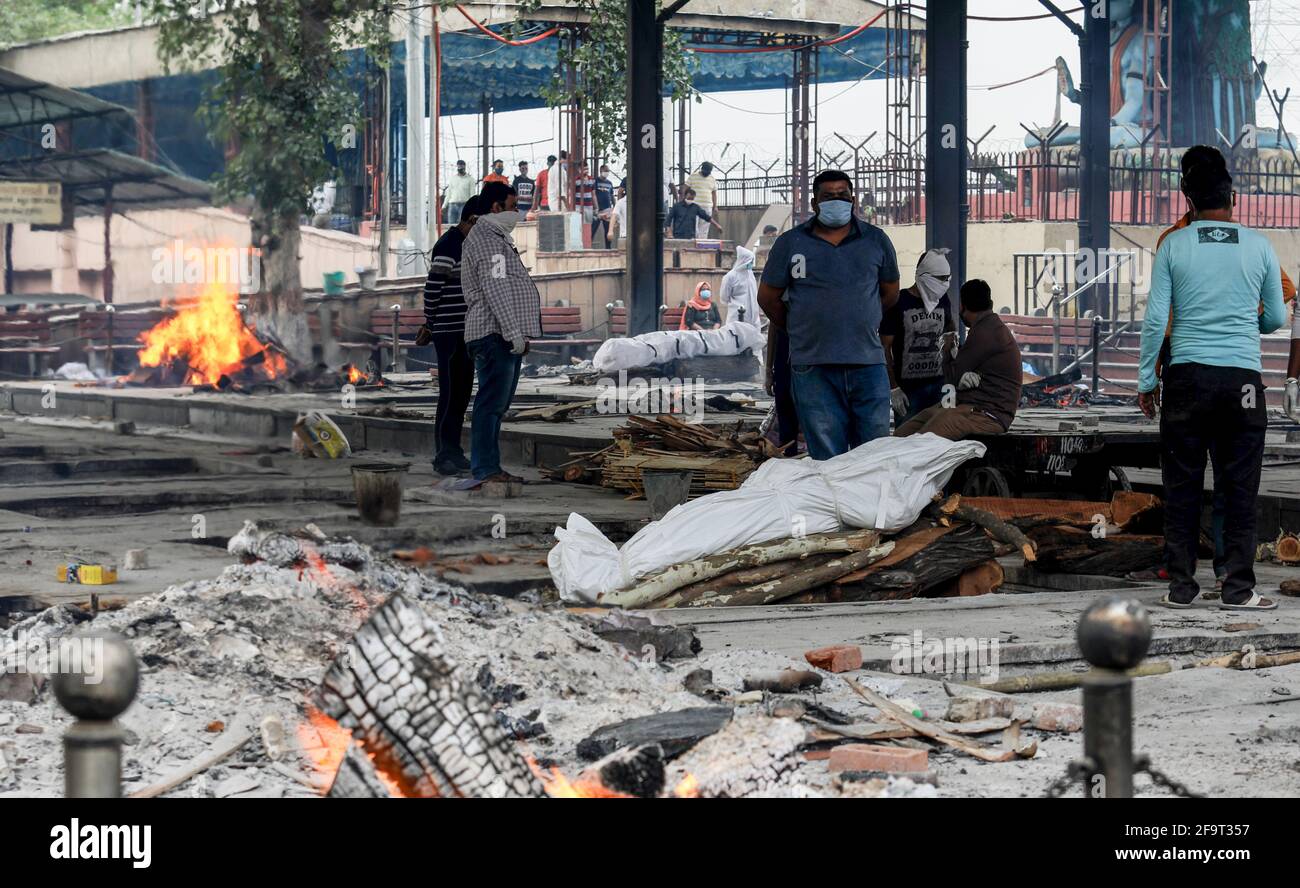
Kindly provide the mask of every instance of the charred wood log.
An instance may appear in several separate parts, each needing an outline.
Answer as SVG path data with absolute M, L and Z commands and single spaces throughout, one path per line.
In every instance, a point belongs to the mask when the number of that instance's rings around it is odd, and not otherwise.
M 327 794 L 327 798 L 391 798 L 392 794 L 379 775 L 374 765 L 357 744 L 352 743 L 343 759 Z
M 500 726 L 495 713 L 471 674 L 462 673 L 445 655 L 440 629 L 424 611 L 395 594 L 358 630 L 348 650 L 329 668 L 319 692 L 323 710 L 354 734 L 379 769 L 409 797 L 539 797 L 544 794 L 542 786 Z
M 1164 542 L 1163 537 L 1115 534 L 1100 538 L 1094 537 L 1090 532 L 1076 528 L 1043 526 L 1031 530 L 1030 535 L 1036 542 L 1040 556 L 1034 567 L 1044 572 L 1069 573 L 1122 577 L 1133 571 L 1151 568 L 1163 563 Z
M 1033 562 L 1036 557 L 1034 545 L 1019 528 L 998 518 L 989 512 L 975 507 L 961 500 L 959 496 L 955 495 L 942 502 L 934 504 L 928 508 L 928 512 L 938 519 L 961 521 L 981 527 L 995 540 L 1013 546 L 1021 552 L 1026 562 Z
M 831 600 L 851 601 L 876 600 L 882 598 L 902 598 L 922 596 L 959 577 L 969 569 L 987 561 L 994 556 L 994 545 L 981 527 L 967 524 L 953 529 L 917 551 L 909 557 L 891 567 L 889 571 L 867 574 L 850 583 L 842 582 L 836 585 L 837 597 Z M 898 574 L 911 575 L 911 585 L 900 587 Z
M 732 719 L 732 708 L 727 706 L 689 708 L 635 718 L 601 727 L 579 743 L 576 749 L 578 756 L 585 760 L 602 759 L 620 748 L 659 745 L 666 759 L 674 758 L 692 747 L 704 738 L 722 729 Z

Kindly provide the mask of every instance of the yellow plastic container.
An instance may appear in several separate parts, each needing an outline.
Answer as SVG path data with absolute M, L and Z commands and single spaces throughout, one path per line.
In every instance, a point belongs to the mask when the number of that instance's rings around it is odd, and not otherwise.
M 60 582 L 89 585 L 104 585 L 116 583 L 118 579 L 116 568 L 110 565 L 88 564 L 78 564 L 74 565 L 60 565 L 57 570 L 57 578 Z

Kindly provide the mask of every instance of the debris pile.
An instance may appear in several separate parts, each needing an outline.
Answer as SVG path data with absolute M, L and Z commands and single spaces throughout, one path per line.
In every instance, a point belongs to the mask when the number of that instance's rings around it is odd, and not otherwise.
M 757 426 L 741 420 L 726 428 L 689 423 L 673 415 L 661 415 L 654 418 L 631 416 L 627 424 L 614 430 L 612 444 L 598 451 L 570 453 L 572 460 L 544 471 L 551 479 L 579 483 L 595 483 L 628 493 L 633 498 L 644 496 L 643 472 L 648 469 L 693 472 L 689 497 L 694 498 L 716 491 L 736 489 L 763 462 L 778 455 L 777 449 L 758 431 Z
M 805 718 L 824 719 L 830 704 L 850 711 L 832 717 L 860 727 L 883 716 L 855 704 L 842 684 L 804 700 L 805 683 L 745 691 L 766 676 L 796 667 L 787 657 L 759 652 L 702 652 L 691 631 L 612 611 L 597 619 L 524 602 L 476 596 L 377 554 L 350 539 L 327 538 L 312 526 L 289 534 L 249 522 L 228 546 L 238 560 L 214 579 L 190 581 L 94 617 L 94 626 L 127 636 L 142 664 L 141 692 L 125 714 L 124 789 L 127 795 L 217 797 L 404 795 L 764 795 L 862 794 L 863 786 L 842 784 L 810 752 L 836 742 Z M 71 720 L 53 701 L 48 675 L 15 673 L 27 683 L 7 682 L 0 706 L 0 736 L 21 732 L 20 744 L 0 739 L 0 794 L 56 796 L 62 792 L 62 736 Z M 30 652 L 75 632 L 91 615 L 69 606 L 46 609 L 0 634 L 0 657 L 35 664 Z M 871 794 L 931 792 L 908 778 L 874 784 Z M 428 726 L 426 746 L 406 737 L 396 746 L 385 731 Z M 431 729 L 457 725 L 454 741 Z M 872 679 L 884 691 L 898 680 Z M 386 711 L 380 722 L 365 713 Z

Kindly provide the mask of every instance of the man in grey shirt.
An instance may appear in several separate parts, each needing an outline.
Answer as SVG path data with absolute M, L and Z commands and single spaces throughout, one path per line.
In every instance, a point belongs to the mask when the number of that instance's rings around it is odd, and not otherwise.
M 899 271 L 893 245 L 881 229 L 855 217 L 852 181 L 843 171 L 826 170 L 813 181 L 813 218 L 781 235 L 769 251 L 759 290 L 759 303 L 774 325 L 788 333 L 793 395 L 800 425 L 812 459 L 826 460 L 890 432 L 890 384 L 879 333 L 883 312 L 893 306 L 899 298 Z

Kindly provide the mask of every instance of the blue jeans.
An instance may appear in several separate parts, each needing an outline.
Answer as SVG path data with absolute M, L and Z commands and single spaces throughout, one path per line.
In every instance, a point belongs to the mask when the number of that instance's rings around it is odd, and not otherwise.
M 941 378 L 930 382 L 914 383 L 904 383 L 900 386 L 908 398 L 909 404 L 906 414 L 897 420 L 896 426 L 900 426 L 922 411 L 938 404 L 942 397 L 944 384 Z
M 511 354 L 509 343 L 497 333 L 466 343 L 474 365 L 478 383 L 471 420 L 471 473 L 474 478 L 481 480 L 502 472 L 498 439 L 503 418 L 514 396 L 522 364 L 522 355 Z
M 890 389 L 886 367 L 883 363 L 868 365 L 793 365 L 792 387 L 799 420 L 811 459 L 822 460 L 832 458 L 874 439 L 888 436 L 890 432 Z

